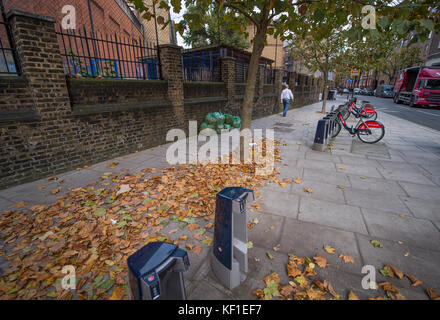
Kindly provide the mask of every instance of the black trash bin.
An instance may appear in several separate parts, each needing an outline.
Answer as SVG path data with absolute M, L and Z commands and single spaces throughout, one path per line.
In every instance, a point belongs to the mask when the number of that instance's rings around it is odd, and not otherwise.
M 335 98 L 335 92 L 333 90 L 329 90 L 328 93 L 327 99 L 330 100 L 334 100 Z
M 231 289 L 237 286 L 243 281 L 248 270 L 247 245 L 247 232 L 246 203 L 249 193 L 254 194 L 252 190 L 241 187 L 227 187 L 217 194 L 214 232 L 213 249 L 211 263 L 213 271 L 221 282 L 226 286 Z
M 134 253 L 127 259 L 127 263 L 129 271 L 129 283 L 132 300 L 186 300 L 186 294 L 183 276 L 183 272 L 188 270 L 190 264 L 186 251 L 179 248 L 175 245 L 163 242 L 151 242 L 146 245 Z

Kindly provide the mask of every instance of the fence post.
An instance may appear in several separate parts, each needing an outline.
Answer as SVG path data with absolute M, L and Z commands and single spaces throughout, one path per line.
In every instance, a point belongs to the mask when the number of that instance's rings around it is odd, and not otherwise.
M 226 90 L 226 94 L 228 101 L 225 110 L 230 113 L 234 113 L 232 107 L 234 103 L 235 89 L 235 63 L 236 59 L 232 57 L 227 56 L 220 58 L 221 70 L 221 81 L 225 83 Z
M 164 44 L 159 46 L 159 52 L 161 64 L 162 79 L 168 81 L 168 99 L 171 101 L 178 124 L 180 128 L 185 128 L 184 121 L 185 123 L 184 102 L 183 75 L 182 58 L 182 47 L 171 44 Z
M 54 18 L 21 11 L 13 9 L 7 14 L 7 18 L 10 22 L 22 74 L 26 79 L 31 90 L 36 109 L 39 115 L 42 120 L 61 118 L 71 114 L 70 102 L 63 65 L 54 25 L 56 20 Z

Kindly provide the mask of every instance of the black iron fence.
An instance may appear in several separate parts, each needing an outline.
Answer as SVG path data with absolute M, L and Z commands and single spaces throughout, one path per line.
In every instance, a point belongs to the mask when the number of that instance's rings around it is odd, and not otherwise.
M 10 26 L 6 18 L 5 12 L 2 0 L 0 0 L 0 9 L 1 13 L 0 18 L 0 75 L 15 75 L 19 74 L 19 68 L 16 57 L 16 53 L 10 29 Z
M 275 74 L 274 69 L 266 67 L 264 69 L 264 84 L 274 84 L 275 82 Z
M 64 30 L 61 28 L 56 32 L 58 36 L 64 68 L 66 73 L 74 76 L 102 78 L 128 79 L 149 80 L 157 80 L 161 78 L 157 46 L 150 43 L 144 44 L 143 39 L 129 39 L 116 35 L 104 35 L 100 33 L 92 34 L 85 29 L 76 31 L 74 30 Z
M 183 75 L 185 81 L 208 81 L 217 82 L 221 81 L 220 64 L 219 57 L 220 59 L 220 54 L 219 50 L 207 50 L 195 51 L 187 50 L 182 53 L 182 57 Z
M 247 81 L 248 70 L 249 68 L 249 64 L 245 62 L 237 60 L 235 63 L 235 83 L 246 83 Z

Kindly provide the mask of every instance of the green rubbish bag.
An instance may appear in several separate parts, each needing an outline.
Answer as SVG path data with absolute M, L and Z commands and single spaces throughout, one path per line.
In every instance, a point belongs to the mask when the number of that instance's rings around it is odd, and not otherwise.
M 217 124 L 216 129 L 217 133 L 220 134 L 221 134 L 221 130 L 225 129 L 224 125 L 222 124 Z
M 213 126 L 205 122 L 201 122 L 203 123 L 200 125 L 200 131 L 210 127 L 211 126 Z
M 240 117 L 238 116 L 233 116 L 233 121 L 232 126 L 235 128 L 240 128 L 241 124 L 241 122 L 242 122 Z
M 232 126 L 231 125 L 226 123 L 225 125 L 224 123 L 224 129 L 228 130 L 229 132 L 232 128 Z
M 225 116 L 220 112 L 215 112 L 214 111 L 213 116 L 216 120 L 216 124 L 219 125 L 223 125 L 225 122 Z
M 233 123 L 233 116 L 230 114 L 224 114 L 225 118 L 225 123 L 229 125 L 232 125 Z
M 205 121 L 207 124 L 214 125 L 217 123 L 217 119 L 214 115 L 214 113 L 208 113 L 205 117 Z

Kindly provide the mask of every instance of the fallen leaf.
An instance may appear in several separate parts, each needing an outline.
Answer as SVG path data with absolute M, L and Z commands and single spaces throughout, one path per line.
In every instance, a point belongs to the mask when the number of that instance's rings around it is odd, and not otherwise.
M 344 189 L 344 186 L 340 185 L 337 185 L 337 189 L 338 188 L 342 190 Z
M 426 292 L 431 300 L 440 300 L 440 296 L 432 289 L 428 288 L 427 290 L 426 288 Z
M 414 287 L 419 285 L 422 284 L 422 281 L 417 278 L 417 277 L 409 275 L 410 274 L 405 274 L 405 276 L 409 278 L 412 283 L 411 286 L 415 286 Z
M 360 300 L 356 294 L 351 290 L 350 289 L 348 296 L 348 300 Z
M 407 216 L 403 214 L 398 215 L 402 218 L 405 218 Z
M 38 187 L 38 190 L 42 190 L 48 187 L 46 185 L 42 185 Z
M 264 294 L 264 299 L 266 300 L 270 300 L 274 297 L 277 296 L 281 296 L 281 295 L 278 289 L 278 285 L 275 281 L 271 280 L 267 285 L 267 287 L 263 290 Z
M 311 194 L 313 192 L 312 188 L 304 188 L 304 191 Z
M 302 181 L 300 177 L 298 177 L 293 181 L 297 184 L 300 184 Z
M 324 280 L 324 283 L 323 284 L 326 290 L 333 296 L 337 299 L 341 298 L 340 297 L 340 295 L 336 293 L 331 284 L 328 280 Z
M 302 145 L 302 143 L 300 142 L 296 142 L 297 145 Z
M 327 264 L 327 259 L 322 255 L 318 253 L 314 258 L 313 256 L 313 259 L 317 265 L 321 268 L 325 268 Z
M 346 170 L 346 168 L 342 167 L 337 167 L 337 169 L 342 170 Z
M 263 300 L 265 296 L 264 291 L 261 289 L 257 289 L 255 290 L 251 293 L 259 298 L 259 300 Z
M 280 285 L 279 287 L 279 291 L 282 296 L 288 296 L 292 293 L 295 292 L 295 288 L 290 285 L 291 284 L 287 284 L 285 285 Z
M 126 289 L 123 287 L 117 287 L 117 288 L 113 290 L 112 297 L 111 295 L 110 300 L 121 300 L 125 293 Z
M 341 255 L 338 257 L 343 259 L 345 263 L 350 263 L 348 262 L 354 263 L 354 258 L 348 255 Z
M 383 245 L 377 240 L 371 240 L 370 242 L 374 247 L 383 248 Z
M 299 268 L 295 261 L 295 256 L 291 255 L 289 255 L 289 260 L 287 266 L 287 272 L 288 276 L 293 277 L 293 278 L 302 274 L 302 272 Z
M 269 252 L 265 253 L 267 254 L 267 256 L 270 260 L 274 259 L 274 258 Z
M 197 255 L 201 255 L 200 254 L 203 248 L 201 245 L 194 245 L 193 249 L 191 251 L 197 254 Z
M 393 272 L 397 277 L 397 278 L 402 279 L 403 279 L 404 275 L 404 273 L 399 269 L 398 268 L 391 265 L 389 265 L 389 266 Z
M 272 273 L 264 277 L 263 280 L 266 284 L 266 286 L 268 285 L 269 281 L 273 281 L 278 284 L 280 283 L 280 279 L 278 274 L 275 272 Z
M 121 188 L 117 191 L 116 196 L 117 196 L 121 194 L 129 192 L 131 189 L 131 187 L 127 184 L 123 184 L 119 187 Z
M 12 207 L 21 208 L 27 205 L 27 202 L 23 201 L 22 201 L 18 203 L 12 206 Z
M 248 249 L 254 248 L 253 247 L 253 242 L 252 241 L 248 241 L 247 245 Z
M 335 249 L 330 246 L 326 245 L 325 244 L 324 249 L 327 253 L 333 254 L 335 253 Z

